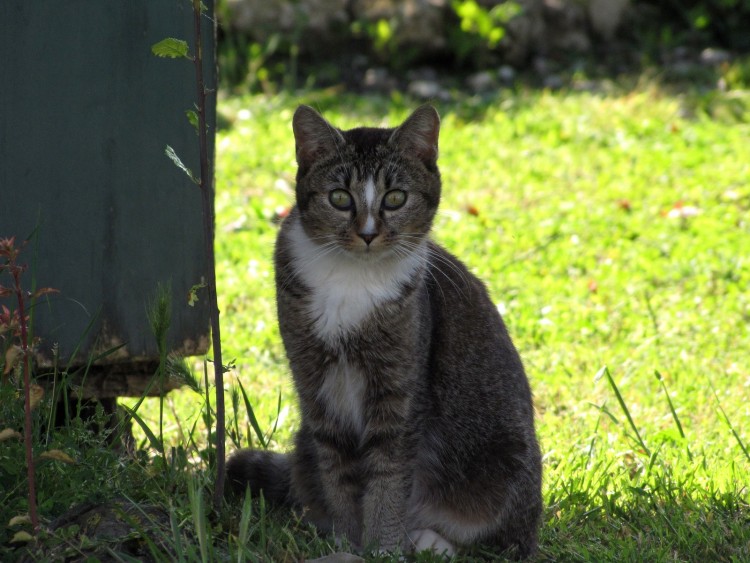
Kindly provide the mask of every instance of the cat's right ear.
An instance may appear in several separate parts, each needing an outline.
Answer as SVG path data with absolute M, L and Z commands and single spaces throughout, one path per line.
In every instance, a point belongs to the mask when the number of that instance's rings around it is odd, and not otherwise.
M 311 107 L 301 104 L 294 113 L 292 125 L 295 139 L 297 162 L 301 170 L 307 169 L 320 156 L 337 150 L 338 146 L 343 145 L 345 141 L 339 130 L 333 126 Z

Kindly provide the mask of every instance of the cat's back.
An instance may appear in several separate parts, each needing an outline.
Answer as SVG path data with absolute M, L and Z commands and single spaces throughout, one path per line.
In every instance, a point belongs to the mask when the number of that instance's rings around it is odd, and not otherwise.
M 497 399 L 504 401 L 504 414 L 517 419 L 519 423 L 533 419 L 532 398 L 522 361 L 512 341 L 505 324 L 484 283 L 467 268 L 465 264 L 437 243 L 429 242 L 429 264 L 426 280 L 432 319 L 431 346 L 432 381 L 439 395 L 443 395 L 444 408 L 461 413 L 467 409 L 485 411 L 492 420 L 496 418 Z

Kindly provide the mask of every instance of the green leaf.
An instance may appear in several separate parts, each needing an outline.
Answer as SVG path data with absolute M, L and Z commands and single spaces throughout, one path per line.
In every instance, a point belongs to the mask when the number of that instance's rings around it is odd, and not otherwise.
M 175 58 L 191 58 L 188 54 L 188 45 L 186 41 L 173 38 L 166 38 L 153 45 L 151 49 L 153 54 L 160 57 Z
M 647 455 L 651 456 L 651 451 L 644 442 L 642 438 L 627 406 L 607 366 L 605 364 L 595 376 L 595 382 L 602 378 L 602 376 L 606 376 L 606 378 L 614 392 L 617 400 L 627 419 L 631 428 L 634 432 L 637 441 Z
M 199 131 L 199 117 L 196 111 L 192 110 L 186 110 L 186 114 L 187 118 L 190 123 L 195 129 L 197 134 Z
M 177 155 L 174 150 L 171 146 L 167 145 L 165 150 L 165 154 L 170 158 L 175 165 L 179 168 L 196 184 L 200 184 L 200 180 L 194 176 L 193 172 L 186 166 L 185 166 L 181 160 Z
M 268 444 L 260 427 L 247 394 L 240 380 L 238 378 L 237 382 L 243 398 L 249 421 L 263 449 L 267 449 Z
M 136 421 L 147 437 L 152 448 L 158 452 L 163 454 L 163 444 L 150 428 L 144 420 L 137 414 L 136 410 L 132 409 L 126 405 L 122 405 L 122 407 L 130 418 Z

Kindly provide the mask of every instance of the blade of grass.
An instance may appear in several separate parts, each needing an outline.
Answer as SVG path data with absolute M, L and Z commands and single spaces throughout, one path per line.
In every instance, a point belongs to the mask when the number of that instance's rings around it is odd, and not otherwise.
M 196 419 L 193 424 L 188 435 L 188 443 L 189 447 L 193 448 L 197 452 L 201 451 L 197 444 L 194 437 L 195 432 L 199 419 Z
M 139 535 L 139 539 L 146 545 L 153 561 L 165 560 L 165 555 L 162 549 L 158 547 L 153 536 L 156 535 L 161 536 L 163 542 L 168 538 L 160 528 L 153 518 L 137 504 L 133 502 L 133 505 L 140 514 L 140 518 L 121 509 L 117 510 L 119 519 L 131 526 Z M 144 526 L 144 521 L 152 524 L 148 529 Z
M 164 449 L 162 444 L 157 437 L 142 418 L 138 415 L 136 411 L 126 405 L 120 405 L 128 414 L 131 418 L 137 422 L 147 437 L 151 445 L 159 454 L 164 455 Z
M 72 353 L 70 355 L 65 370 L 67 372 L 69 372 L 80 349 L 83 344 L 84 340 L 92 329 L 101 312 L 101 307 L 99 307 L 95 313 L 91 317 L 86 327 L 83 332 L 78 339 Z
M 196 535 L 199 544 L 201 559 L 204 563 L 209 561 L 209 552 L 210 540 L 204 507 L 202 486 L 200 485 L 195 477 L 189 477 L 188 482 L 188 492 L 190 508 Z
M 167 335 L 171 322 L 171 305 L 172 301 L 171 288 L 159 282 L 153 299 L 146 306 L 146 314 L 151 328 L 152 334 L 155 338 L 159 355 L 159 361 L 157 370 L 153 378 L 159 380 L 159 442 L 163 445 L 164 397 L 164 391 L 167 375 Z M 164 466 L 167 467 L 166 449 L 162 448 Z
M 204 387 L 205 395 L 204 393 L 205 401 L 203 415 L 204 422 L 206 426 L 206 431 L 207 441 L 209 445 L 213 442 L 211 438 L 212 434 L 213 422 L 212 410 L 210 400 L 210 389 L 208 377 L 208 360 L 204 359 Z
M 688 458 L 691 462 L 693 459 L 682 425 L 672 402 L 662 376 L 658 370 L 654 370 L 655 376 L 659 382 L 663 390 L 669 406 L 671 413 L 681 437 L 685 442 Z
M 589 467 L 592 461 L 594 449 L 594 446 L 596 441 L 601 420 L 601 416 L 598 416 L 594 430 L 593 435 L 589 444 L 589 447 L 587 452 L 586 467 Z
M 595 377 L 595 381 L 599 380 L 602 376 L 606 376 L 607 380 L 614 392 L 617 400 L 626 417 L 631 428 L 634 431 L 637 441 L 645 453 L 649 456 L 651 456 L 651 452 L 650 450 L 643 440 L 637 428 L 626 404 L 607 366 L 603 366 L 599 371 Z
M 280 387 L 279 391 L 277 403 L 277 410 L 275 419 L 273 427 L 266 440 L 267 445 L 268 443 L 269 445 L 277 429 L 280 417 L 281 409 L 282 391 Z
M 138 410 L 148 395 L 151 389 L 155 384 L 157 380 L 156 378 L 151 378 L 141 396 L 133 407 L 131 408 L 124 405 L 120 405 L 129 413 L 129 417 L 133 419 L 133 414 L 136 414 Z M 124 432 L 126 423 L 128 422 L 128 417 L 119 420 L 113 431 L 114 438 L 112 443 L 114 444 L 119 443 L 123 432 Z
M 91 367 L 94 363 L 106 357 L 124 347 L 124 343 L 110 348 L 95 356 L 92 355 L 88 358 L 86 366 L 80 368 L 70 375 L 75 375 L 82 369 L 84 370 L 80 382 L 76 385 L 83 391 Z M 80 419 L 80 415 L 82 407 L 82 403 L 85 398 L 83 392 L 77 393 L 76 412 L 76 417 Z
M 230 391 L 230 401 L 232 406 L 234 433 L 230 435 L 235 448 L 239 448 L 241 444 L 237 443 L 240 439 L 239 420 L 239 390 L 234 385 Z
M 237 381 L 246 409 L 249 421 L 254 430 L 259 441 L 265 450 L 267 447 L 267 443 L 255 415 L 247 394 L 244 389 L 240 380 L 238 379 Z
M 748 461 L 750 462 L 750 454 L 747 448 L 740 437 L 723 408 L 717 394 L 715 389 L 711 382 L 711 388 L 719 410 L 726 423 L 740 447 Z
M 173 543 L 174 547 L 174 552 L 177 554 L 178 562 L 183 563 L 185 560 L 183 553 L 182 538 L 180 529 L 172 502 L 170 498 L 169 507 L 169 517 Z
M 237 561 L 240 563 L 244 559 L 242 550 L 248 545 L 250 538 L 250 522 L 252 518 L 252 497 L 249 488 L 246 489 L 241 512 L 241 516 L 238 531 L 238 544 Z
M 592 406 L 598 410 L 606 415 L 614 424 L 619 426 L 620 422 L 611 412 L 606 406 L 606 401 L 601 405 L 597 405 L 593 403 L 588 403 Z

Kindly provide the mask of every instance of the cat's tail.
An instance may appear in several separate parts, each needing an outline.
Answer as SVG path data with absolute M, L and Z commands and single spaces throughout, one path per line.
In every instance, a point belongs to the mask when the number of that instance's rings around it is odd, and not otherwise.
M 248 486 L 253 497 L 258 497 L 262 491 L 265 501 L 278 505 L 291 504 L 291 460 L 289 455 L 261 450 L 245 449 L 237 452 L 228 459 L 226 468 L 228 492 L 242 495 Z

